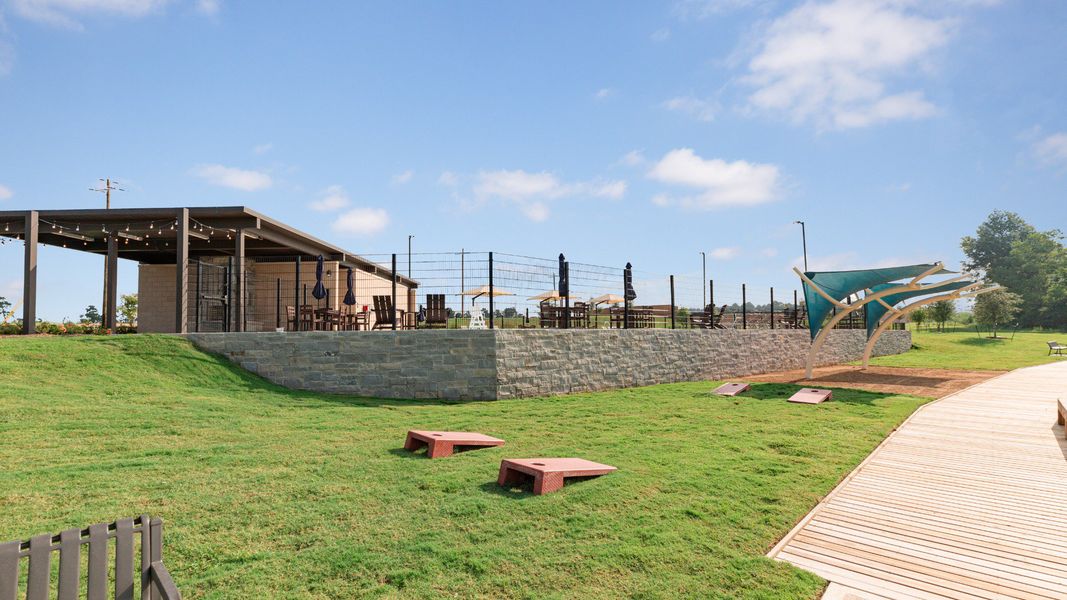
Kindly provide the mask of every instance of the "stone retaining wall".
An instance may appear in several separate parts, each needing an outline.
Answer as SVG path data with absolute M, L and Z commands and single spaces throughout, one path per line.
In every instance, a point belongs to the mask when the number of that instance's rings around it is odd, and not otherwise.
M 493 399 L 536 396 L 711 379 L 802 368 L 810 340 L 806 331 L 790 330 L 639 330 L 430 330 L 395 332 L 205 333 L 186 335 L 199 348 L 223 355 L 247 369 L 281 385 L 297 389 L 387 398 Z M 818 364 L 835 364 L 860 359 L 865 341 L 863 330 L 840 330 L 832 332 L 820 355 Z M 911 336 L 906 331 L 891 331 L 882 336 L 875 349 L 875 355 L 902 353 L 910 348 Z

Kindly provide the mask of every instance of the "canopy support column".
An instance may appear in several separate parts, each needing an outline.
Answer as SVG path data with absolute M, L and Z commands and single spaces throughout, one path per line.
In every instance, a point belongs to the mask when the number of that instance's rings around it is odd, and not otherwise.
M 117 284 L 118 276 L 117 272 L 118 250 L 118 237 L 113 234 L 108 236 L 107 245 L 107 253 L 105 275 L 105 297 L 106 303 L 104 307 L 103 324 L 105 330 L 115 331 L 117 324 Z
M 182 208 L 177 211 L 176 220 L 176 257 L 175 261 L 176 271 L 175 306 L 175 333 L 184 334 L 188 332 L 188 269 L 187 265 L 189 256 L 189 208 Z
M 25 217 L 24 240 L 25 244 L 24 259 L 23 321 L 22 332 L 27 335 L 36 333 L 36 306 L 37 284 L 38 248 L 39 220 L 37 211 L 28 211 Z
M 246 296 L 245 285 L 246 287 L 245 274 L 245 235 L 243 230 L 238 230 L 235 237 L 234 262 L 234 291 L 235 301 L 233 304 L 235 312 L 235 318 L 234 331 L 241 332 L 245 330 L 245 321 L 246 308 L 245 304 Z

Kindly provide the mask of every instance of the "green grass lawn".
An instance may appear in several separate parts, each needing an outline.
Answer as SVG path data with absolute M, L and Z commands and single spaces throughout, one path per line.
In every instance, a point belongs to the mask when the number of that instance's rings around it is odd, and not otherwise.
M 2 339 L 0 347 L 0 541 L 147 512 L 166 520 L 165 560 L 186 598 L 467 597 L 818 598 L 823 580 L 762 555 L 923 400 L 848 390 L 835 391 L 835 401 L 819 406 L 786 404 L 794 386 L 763 384 L 741 399 L 715 397 L 708 383 L 680 384 L 552 398 L 463 403 L 363 399 L 283 390 L 169 336 L 146 336 Z M 522 489 L 500 489 L 495 482 L 501 457 L 573 456 L 616 465 L 618 473 L 569 485 L 558 493 L 537 497 Z M 432 461 L 400 450 L 408 428 L 474 430 L 505 438 L 508 445 Z
M 1067 335 L 1045 332 L 1017 332 L 1011 340 L 1011 331 L 998 333 L 1003 339 L 989 339 L 984 332 L 981 337 L 974 331 L 939 332 L 925 331 L 913 332 L 913 349 L 907 353 L 875 358 L 870 363 L 877 366 L 988 370 L 1007 370 L 1059 361 L 1067 359 L 1048 355 L 1047 341 L 1058 340 L 1067 345 Z

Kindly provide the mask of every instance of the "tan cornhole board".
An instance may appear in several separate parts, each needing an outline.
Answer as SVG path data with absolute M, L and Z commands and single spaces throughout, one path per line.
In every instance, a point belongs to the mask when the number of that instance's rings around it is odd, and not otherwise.
M 1067 427 L 1067 406 L 1065 406 L 1063 399 L 1057 399 L 1057 424 Z M 1065 437 L 1067 437 L 1067 431 L 1065 431 Z
M 832 391 L 813 388 L 802 388 L 787 400 L 790 402 L 796 403 L 815 404 L 821 403 L 824 401 L 832 399 Z
M 713 393 L 718 395 L 727 396 L 736 396 L 750 389 L 749 384 L 743 383 L 725 383 L 714 390 Z
M 404 446 L 406 450 L 415 451 L 423 447 L 427 447 L 427 458 L 437 458 L 451 456 L 455 448 L 488 447 L 501 446 L 505 444 L 504 440 L 473 432 L 424 431 L 420 430 L 409 430 Z
M 502 486 L 513 486 L 519 484 L 526 478 L 533 477 L 533 494 L 539 495 L 556 491 L 562 488 L 566 477 L 586 477 L 603 475 L 617 470 L 615 467 L 578 458 L 533 458 L 529 459 L 503 459 L 501 464 L 497 483 Z

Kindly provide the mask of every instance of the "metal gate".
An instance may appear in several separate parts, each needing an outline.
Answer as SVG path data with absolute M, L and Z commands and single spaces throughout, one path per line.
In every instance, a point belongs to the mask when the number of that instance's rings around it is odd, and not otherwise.
M 190 265 L 195 271 L 195 281 L 193 330 L 197 332 L 227 332 L 232 330 L 231 292 L 233 288 L 232 270 L 229 264 L 221 264 L 196 260 Z

